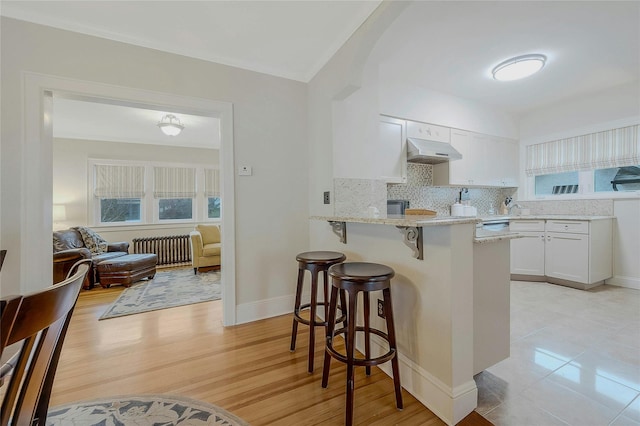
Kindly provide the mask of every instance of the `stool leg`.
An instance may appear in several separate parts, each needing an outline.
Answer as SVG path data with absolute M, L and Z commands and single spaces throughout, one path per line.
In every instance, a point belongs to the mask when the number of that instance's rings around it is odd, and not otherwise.
M 347 426 L 351 426 L 353 422 L 354 389 L 355 385 L 354 380 L 354 363 L 355 341 L 356 328 L 357 296 L 357 291 L 349 291 L 349 303 L 347 311 L 348 319 L 347 317 L 348 325 L 346 340 L 347 375 L 346 394 L 346 416 L 345 423 Z
M 308 372 L 312 374 L 314 367 L 315 343 L 315 333 L 316 317 L 317 303 L 318 281 L 318 270 L 314 268 L 311 272 L 312 277 L 311 288 L 310 317 L 309 334 L 309 349 Z
M 369 292 L 363 292 L 364 316 L 364 326 L 365 348 L 365 359 L 371 359 L 370 344 L 370 303 Z M 366 375 L 369 376 L 371 375 L 371 366 L 365 366 Z
M 383 292 L 384 305 L 387 327 L 387 331 L 390 348 L 396 353 L 392 359 L 391 358 L 396 399 L 396 404 L 398 409 L 403 409 L 403 404 L 401 388 L 398 356 L 395 333 L 395 329 L 392 308 L 391 294 L 389 289 L 384 289 Z
M 303 283 L 304 275 L 304 269 L 299 268 L 298 273 L 297 287 L 296 292 L 296 296 L 294 308 L 294 316 L 293 321 L 291 342 L 290 347 L 290 351 L 295 351 L 296 339 L 297 336 L 298 322 L 295 315 L 299 314 L 299 310 L 301 303 L 301 299 Z
M 327 319 L 326 336 L 326 346 L 332 346 L 333 342 L 333 335 L 335 327 L 336 309 L 338 290 L 337 288 L 332 286 L 330 299 L 329 314 Z M 327 349 L 325 349 L 323 368 L 322 383 L 322 387 L 326 388 L 328 384 L 328 380 L 330 365 L 331 357 Z
M 324 268 L 323 273 L 324 297 L 324 320 L 327 321 L 328 319 L 329 306 L 328 299 L 329 295 L 328 282 L 328 270 Z
M 346 293 L 344 289 L 340 289 L 340 310 L 342 315 L 346 313 L 347 306 L 346 297 Z M 347 319 L 346 315 L 345 315 L 345 319 L 343 322 L 343 327 L 346 329 L 348 325 L 347 323 Z

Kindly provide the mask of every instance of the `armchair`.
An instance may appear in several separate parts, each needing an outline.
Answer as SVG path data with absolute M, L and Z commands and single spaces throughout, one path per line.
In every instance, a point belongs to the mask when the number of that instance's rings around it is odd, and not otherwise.
M 221 248 L 220 227 L 215 224 L 197 224 L 194 231 L 190 232 L 190 236 L 192 260 L 192 264 L 194 271 L 194 275 L 197 274 L 198 268 L 212 266 L 219 266 L 221 262 Z
M 92 259 L 91 266 L 83 285 L 83 289 L 92 289 L 99 280 L 97 266 L 102 261 L 126 255 L 128 254 L 129 242 L 106 243 L 106 248 L 92 251 L 90 249 L 91 244 L 87 244 L 80 231 L 81 227 L 76 227 L 69 229 L 53 232 L 53 260 L 54 282 L 58 282 L 63 280 L 71 267 L 77 260 L 84 259 Z

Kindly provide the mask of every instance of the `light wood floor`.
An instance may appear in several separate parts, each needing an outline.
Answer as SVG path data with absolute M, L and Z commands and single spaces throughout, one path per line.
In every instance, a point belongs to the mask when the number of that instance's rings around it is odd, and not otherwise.
M 296 353 L 289 352 L 292 315 L 286 315 L 244 325 L 223 328 L 221 300 L 100 321 L 99 317 L 123 289 L 117 286 L 109 289 L 98 288 L 81 292 L 64 345 L 51 398 L 51 406 L 115 395 L 144 394 L 168 394 L 185 396 L 215 404 L 234 413 L 254 425 L 344 425 L 345 368 L 343 364 L 333 360 L 328 389 L 320 387 L 322 371 L 322 335 L 318 327 L 316 342 L 315 373 L 307 374 L 308 328 L 300 325 Z M 440 425 L 445 424 L 409 394 L 403 390 L 404 410 L 396 411 L 392 380 L 377 368 L 373 368 L 372 375 L 368 378 L 360 367 L 356 370 L 355 419 L 359 425 Z M 475 412 L 462 422 L 466 425 L 490 425 Z

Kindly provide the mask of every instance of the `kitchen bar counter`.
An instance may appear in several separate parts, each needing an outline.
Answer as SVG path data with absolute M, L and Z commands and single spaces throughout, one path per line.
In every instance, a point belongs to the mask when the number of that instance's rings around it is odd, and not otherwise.
M 508 357 L 510 344 L 510 238 L 517 237 L 507 232 L 485 234 L 475 228 L 482 220 L 476 217 L 420 216 L 385 216 L 376 218 L 331 216 L 315 216 L 309 221 L 312 238 L 310 249 L 339 251 L 347 255 L 347 261 L 377 262 L 392 267 L 396 273 L 391 285 L 402 386 L 446 423 L 453 426 L 477 407 L 477 387 L 473 376 Z M 420 238 L 422 257 L 413 258 L 407 249 L 407 233 Z M 386 352 L 384 345 L 372 338 L 372 355 L 377 356 Z M 385 321 L 373 314 L 370 326 L 386 330 Z M 371 312 L 377 312 L 375 296 L 370 299 Z M 390 367 L 387 362 L 379 367 L 390 375 Z M 363 342 L 356 340 L 357 349 L 363 350 Z M 344 242 L 340 237 L 344 231 Z

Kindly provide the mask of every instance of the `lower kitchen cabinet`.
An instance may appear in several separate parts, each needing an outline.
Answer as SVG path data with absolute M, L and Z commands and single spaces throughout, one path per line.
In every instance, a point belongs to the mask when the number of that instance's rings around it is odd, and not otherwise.
M 612 277 L 612 219 L 600 219 L 591 221 L 577 220 L 514 220 L 510 222 L 510 230 L 520 233 L 523 237 L 511 241 L 511 269 L 512 279 L 539 280 L 586 289 L 601 284 L 606 279 Z

